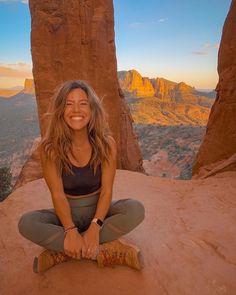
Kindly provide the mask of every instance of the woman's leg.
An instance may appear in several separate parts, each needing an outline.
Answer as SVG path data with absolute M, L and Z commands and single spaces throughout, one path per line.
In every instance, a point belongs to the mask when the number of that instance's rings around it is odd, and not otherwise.
M 26 238 L 35 243 L 47 249 L 48 249 L 60 252 L 64 252 L 64 238 L 65 236 L 63 227 L 53 208 L 49 209 L 44 209 L 28 212 L 23 215 L 20 219 L 18 225 L 19 232 Z M 99 195 L 96 194 L 89 197 L 73 200 L 69 200 L 71 211 L 72 219 L 74 223 L 78 228 L 78 231 L 83 234 L 83 233 L 88 227 L 95 214 Z
M 145 214 L 145 209 L 143 205 L 140 201 L 133 199 L 124 199 L 116 200 L 112 201 L 111 205 L 109 209 L 102 228 L 100 231 L 100 243 L 108 242 L 117 239 L 123 235 L 124 235 L 131 231 L 136 227 L 144 220 Z
M 42 209 L 25 213 L 20 219 L 18 224 L 18 228 L 21 235 L 33 242 L 45 248 L 61 252 L 64 250 L 64 230 L 62 225 L 59 219 L 56 214 L 54 209 Z
M 63 252 L 64 250 L 64 229 L 59 219 L 56 214 L 54 209 L 43 209 L 39 210 L 33 211 L 24 214 L 21 218 L 18 224 L 19 231 L 24 237 L 37 244 L 45 248 L 56 251 Z M 113 200 L 109 209 L 102 228 L 100 231 L 100 236 L 99 243 L 102 243 L 112 241 L 129 232 L 144 220 L 144 208 L 141 202 L 132 199 Z M 98 198 L 95 196 L 91 198 L 77 201 L 77 200 L 70 201 L 72 218 L 80 233 L 83 235 L 83 232 L 87 230 L 96 211 L 96 206 Z

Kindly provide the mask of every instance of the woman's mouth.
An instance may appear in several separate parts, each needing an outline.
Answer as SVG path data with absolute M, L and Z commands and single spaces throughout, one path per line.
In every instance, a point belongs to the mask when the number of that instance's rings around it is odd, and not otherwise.
M 74 120 L 78 121 L 83 119 L 83 117 L 81 116 L 74 116 L 70 118 L 73 120 Z

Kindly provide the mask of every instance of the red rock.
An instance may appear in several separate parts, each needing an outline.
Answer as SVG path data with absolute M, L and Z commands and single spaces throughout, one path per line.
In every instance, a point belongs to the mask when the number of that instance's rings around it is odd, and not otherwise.
M 117 75 L 117 65 L 115 52 L 114 29 L 114 21 L 113 2 L 110 0 L 101 0 L 93 1 L 89 0 L 75 1 L 58 1 L 56 0 L 46 1 L 29 0 L 32 21 L 31 38 L 31 47 L 33 63 L 33 71 L 40 124 L 41 134 L 44 134 L 46 126 L 42 116 L 47 110 L 50 99 L 56 86 L 61 83 L 67 80 L 80 79 L 87 81 L 95 90 L 100 97 L 103 98 L 104 105 L 109 115 L 109 121 L 111 129 L 117 142 L 118 150 L 118 157 L 117 162 L 119 168 L 137 171 L 143 171 L 141 154 L 138 143 L 132 128 L 132 119 L 130 113 L 118 84 Z
M 34 80 L 32 79 L 30 79 L 26 78 L 24 84 L 24 88 L 22 92 L 28 94 L 34 94 L 35 92 L 34 84 Z
M 235 20 L 236 12 L 236 0 L 233 0 L 223 28 L 223 32 L 219 52 L 218 66 L 219 80 L 216 88 L 217 94 L 216 100 L 211 110 L 207 127 L 207 131 L 202 144 L 199 150 L 193 169 L 193 174 L 197 175 L 202 167 L 211 165 L 222 160 L 225 160 L 231 157 L 236 151 L 236 65 L 236 24 Z M 229 166 L 228 170 L 236 170 L 236 161 L 234 165 Z
M 52 207 L 49 191 L 43 179 L 31 182 L 18 189 L 3 202 L 0 207 L 0 221 L 1 225 L 0 246 L 0 256 L 1 294 L 8 295 L 28 294 L 35 295 L 45 295 L 64 294 L 69 295 L 80 294 L 89 295 L 93 294 L 132 295 L 169 295 L 204 295 L 223 294 L 232 295 L 236 294 L 236 228 L 235 224 L 236 208 L 236 196 L 235 172 L 227 172 L 201 180 L 180 181 L 148 176 L 135 172 L 118 170 L 115 178 L 113 199 L 135 198 L 141 201 L 145 208 L 145 219 L 141 224 L 122 238 L 139 246 L 144 257 L 145 267 L 141 272 L 122 266 L 99 269 L 94 261 L 89 260 L 73 261 L 58 265 L 42 274 L 35 274 L 32 270 L 33 257 L 41 252 L 42 248 L 25 239 L 18 233 L 17 224 L 20 217 L 23 213 L 32 210 Z

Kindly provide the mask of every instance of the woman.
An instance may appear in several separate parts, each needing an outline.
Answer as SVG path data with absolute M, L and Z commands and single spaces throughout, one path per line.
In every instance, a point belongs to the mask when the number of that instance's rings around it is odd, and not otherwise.
M 35 272 L 41 272 L 60 262 L 66 261 L 70 259 L 79 259 L 84 258 L 97 260 L 99 266 L 118 264 L 125 264 L 136 269 L 142 269 L 141 253 L 138 248 L 118 238 L 129 232 L 144 220 L 144 208 L 141 202 L 133 199 L 125 199 L 112 201 L 112 190 L 116 167 L 116 145 L 108 126 L 105 113 L 100 100 L 90 86 L 83 81 L 68 81 L 59 88 L 52 99 L 49 111 L 46 115 L 49 117 L 47 131 L 39 146 L 44 178 L 50 191 L 54 208 L 38 210 L 26 213 L 21 218 L 18 225 L 20 233 L 25 237 L 35 243 L 46 248 L 39 256 L 35 258 L 33 268 Z

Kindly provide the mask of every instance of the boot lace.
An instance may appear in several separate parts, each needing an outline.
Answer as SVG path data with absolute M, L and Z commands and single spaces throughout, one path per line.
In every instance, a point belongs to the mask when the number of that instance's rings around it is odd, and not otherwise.
M 105 249 L 106 250 L 102 250 L 103 258 L 103 265 L 106 266 L 117 264 L 123 264 L 125 263 L 126 255 L 128 253 L 123 252 L 113 251 L 109 251 Z

